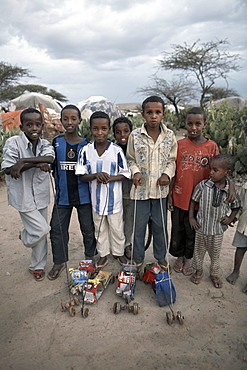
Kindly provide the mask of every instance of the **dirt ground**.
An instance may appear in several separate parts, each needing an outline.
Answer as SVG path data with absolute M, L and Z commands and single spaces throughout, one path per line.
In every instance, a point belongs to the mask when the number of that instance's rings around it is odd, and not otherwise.
M 197 286 L 191 283 L 188 277 L 173 272 L 172 277 L 177 293 L 177 300 L 173 308 L 176 313 L 179 309 L 184 317 L 184 324 L 180 326 L 177 320 L 170 326 L 166 323 L 166 313 L 170 307 L 159 307 L 150 285 L 146 285 L 141 281 L 137 281 L 135 299 L 141 308 L 137 316 L 122 310 L 119 315 L 114 315 L 112 308 L 115 301 L 125 302 L 115 294 L 116 283 L 107 287 L 97 304 L 88 306 L 90 311 L 87 319 L 78 314 L 71 318 L 67 312 L 61 312 L 61 304 L 69 300 L 67 281 L 65 270 L 57 280 L 51 281 L 46 278 L 41 282 L 36 282 L 28 271 L 30 251 L 24 247 L 18 237 L 19 229 L 22 227 L 18 212 L 7 204 L 6 186 L 2 184 L 0 189 L 1 271 L 1 310 L 0 314 L 1 336 L 1 352 L 0 369 L 35 370 L 67 369 L 72 370 L 87 369 L 91 370 L 112 369 L 124 370 L 143 369 L 182 369 L 203 370 L 210 369 L 238 370 L 247 368 L 247 320 L 246 313 L 247 295 L 241 291 L 247 281 L 247 256 L 243 263 L 241 273 L 236 285 L 232 286 L 225 279 L 232 270 L 235 249 L 230 245 L 236 228 L 229 228 L 224 236 L 221 265 L 223 289 L 215 289 L 209 279 L 209 259 L 206 257 L 203 282 Z M 83 248 L 76 215 L 73 214 L 70 230 L 69 257 L 68 267 L 77 267 L 79 261 L 84 257 Z M 105 270 L 117 274 L 120 265 L 112 258 Z M 146 253 L 146 262 L 154 261 L 151 246 Z M 52 266 L 50 242 L 46 273 Z M 169 259 L 172 267 L 175 259 L 170 255 Z

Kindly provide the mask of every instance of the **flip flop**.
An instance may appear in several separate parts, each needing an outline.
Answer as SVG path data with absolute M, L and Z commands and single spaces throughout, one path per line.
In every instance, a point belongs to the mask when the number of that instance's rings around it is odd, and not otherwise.
M 45 274 L 44 270 L 40 269 L 34 270 L 30 270 L 29 268 L 29 271 L 33 276 L 36 281 L 40 281 L 44 280 L 45 276 Z
M 220 279 L 221 278 L 215 277 L 210 276 L 210 278 L 215 288 L 222 288 L 223 283 L 222 282 Z
M 185 276 L 189 276 L 193 274 L 194 269 L 193 268 L 191 263 L 190 265 L 186 266 L 184 266 L 182 271 Z
M 108 264 L 108 260 L 107 257 L 100 257 L 100 258 L 96 265 L 96 270 L 98 270 L 104 267 Z
M 51 270 L 50 271 L 47 276 L 49 280 L 54 280 L 58 278 L 63 270 L 65 269 L 65 264 L 63 263 L 61 264 L 54 264 Z
M 180 273 L 184 272 L 183 271 L 183 269 L 184 263 L 179 264 L 177 260 L 176 260 L 173 268 L 175 272 Z
M 198 285 L 200 283 L 203 276 L 203 274 L 198 276 L 194 274 L 192 275 L 190 280 L 195 284 Z

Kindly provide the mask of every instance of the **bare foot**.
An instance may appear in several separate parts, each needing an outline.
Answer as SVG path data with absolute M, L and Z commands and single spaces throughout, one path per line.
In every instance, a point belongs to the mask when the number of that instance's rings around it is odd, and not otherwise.
M 247 284 L 246 284 L 243 290 L 242 291 L 242 292 L 247 294 Z
M 239 271 L 233 271 L 226 279 L 229 283 L 233 285 L 235 284 L 237 279 L 238 279 L 239 275 Z

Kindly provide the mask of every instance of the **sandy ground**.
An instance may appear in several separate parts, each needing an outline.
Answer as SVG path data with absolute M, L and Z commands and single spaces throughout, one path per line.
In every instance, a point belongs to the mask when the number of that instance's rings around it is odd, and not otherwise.
M 115 294 L 116 283 L 107 287 L 97 304 L 88 306 L 90 311 L 87 319 L 78 314 L 71 318 L 67 312 L 61 312 L 61 304 L 69 300 L 67 282 L 65 270 L 56 281 L 45 280 L 37 283 L 28 272 L 30 252 L 18 239 L 18 232 L 22 225 L 17 211 L 7 204 L 6 188 L 3 183 L 0 188 L 1 271 L 1 310 L 0 314 L 1 336 L 1 352 L 0 369 L 37 370 L 47 369 L 51 370 L 60 369 L 76 370 L 83 369 L 107 370 L 116 369 L 177 369 L 210 369 L 238 370 L 247 368 L 247 321 L 246 314 L 247 295 L 241 291 L 247 281 L 247 258 L 244 259 L 240 276 L 235 286 L 230 285 L 225 279 L 232 270 L 235 249 L 230 245 L 236 228 L 229 228 L 224 237 L 221 264 L 221 272 L 224 285 L 222 289 L 215 289 L 209 278 L 209 259 L 206 257 L 203 282 L 197 286 L 191 283 L 188 277 L 173 272 L 172 277 L 177 293 L 177 300 L 173 307 L 174 311 L 181 310 L 185 322 L 181 326 L 176 319 L 170 327 L 166 321 L 166 313 L 170 307 L 159 307 L 150 286 L 138 281 L 136 286 L 135 299 L 141 308 L 138 315 L 123 311 L 118 315 L 114 315 L 112 308 L 115 301 L 125 302 Z M 70 242 L 69 246 L 70 256 L 68 267 L 77 267 L 79 261 L 84 257 L 82 242 L 75 213 L 73 215 L 70 230 Z M 111 258 L 106 270 L 117 274 L 120 265 Z M 146 254 L 146 262 L 154 261 L 151 246 Z M 50 270 L 52 263 L 50 244 L 46 272 Z M 176 258 L 169 256 L 172 267 Z

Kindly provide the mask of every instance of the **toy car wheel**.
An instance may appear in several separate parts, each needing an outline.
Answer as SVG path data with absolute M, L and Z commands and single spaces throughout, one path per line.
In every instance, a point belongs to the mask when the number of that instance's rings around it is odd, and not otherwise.
M 166 316 L 167 322 L 170 326 L 171 325 L 173 321 L 172 319 L 172 315 L 171 312 L 166 312 Z
M 113 275 L 110 280 L 111 284 L 114 284 L 115 282 L 115 276 Z
M 83 317 L 83 318 L 87 318 L 89 314 L 89 309 L 87 308 L 83 308 L 81 309 L 81 313 Z
M 75 308 L 74 308 L 72 305 L 69 309 L 70 316 L 73 317 L 75 316 L 76 312 Z
M 115 302 L 113 306 L 113 310 L 114 314 L 116 314 L 120 313 L 121 309 L 120 303 L 119 302 Z
M 136 315 L 139 313 L 139 308 L 138 303 L 134 302 L 133 305 L 133 314 Z
M 183 325 L 183 318 L 181 312 L 182 311 L 177 311 L 177 318 L 178 320 L 180 325 Z

